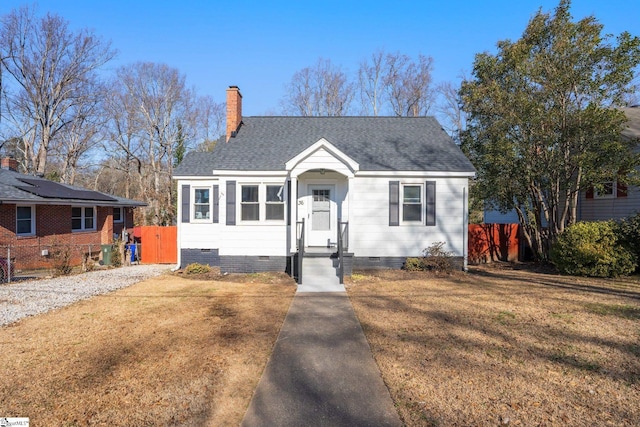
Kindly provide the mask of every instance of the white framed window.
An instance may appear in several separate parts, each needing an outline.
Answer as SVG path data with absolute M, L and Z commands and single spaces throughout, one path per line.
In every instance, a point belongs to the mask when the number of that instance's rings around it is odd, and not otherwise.
M 284 198 L 283 194 L 284 190 L 284 185 L 266 185 L 266 220 L 284 220 L 285 216 L 284 212 L 285 210 Z
M 259 221 L 260 219 L 259 185 L 241 185 L 241 221 Z
M 114 207 L 113 210 L 113 222 L 116 223 L 123 223 L 124 221 L 124 211 L 123 207 Z
M 32 206 L 16 206 L 16 235 L 21 236 L 30 236 L 35 235 L 35 206 L 31 205 Z
M 420 184 L 402 184 L 402 200 L 401 207 L 402 211 L 401 214 L 402 222 L 409 223 L 421 223 L 423 220 L 423 186 Z
M 238 194 L 240 214 L 240 221 L 247 223 L 263 222 L 278 223 L 285 220 L 285 184 L 277 183 L 261 182 L 263 183 L 248 183 L 240 184 Z
M 610 181 L 602 184 L 602 188 L 598 189 L 594 189 L 594 198 L 616 198 L 616 181 Z
M 194 188 L 193 201 L 193 220 L 197 221 L 200 220 L 210 220 L 212 208 L 211 207 L 211 190 L 210 186 L 205 188 Z
M 96 211 L 95 207 L 72 207 L 72 231 L 92 231 L 96 230 Z

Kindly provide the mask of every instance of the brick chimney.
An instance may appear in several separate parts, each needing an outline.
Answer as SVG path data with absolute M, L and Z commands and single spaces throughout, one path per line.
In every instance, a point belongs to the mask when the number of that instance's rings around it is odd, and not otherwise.
M 0 162 L 0 168 L 2 169 L 9 170 L 17 172 L 18 168 L 18 163 L 16 159 L 12 157 L 3 157 Z
M 226 141 L 235 136 L 242 122 L 242 96 L 237 86 L 230 86 L 226 92 L 227 96 L 226 107 L 227 114 L 226 125 Z

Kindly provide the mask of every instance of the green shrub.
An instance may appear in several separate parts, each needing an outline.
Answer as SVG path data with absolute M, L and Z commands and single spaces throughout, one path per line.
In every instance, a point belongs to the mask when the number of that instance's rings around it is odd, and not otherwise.
M 184 270 L 185 274 L 203 274 L 208 273 L 211 271 L 211 267 L 209 265 L 196 263 L 192 263 L 192 264 L 187 265 Z
M 618 225 L 612 221 L 600 221 L 596 222 L 581 222 L 568 227 L 560 236 L 550 252 L 551 260 L 561 273 L 570 275 L 600 277 L 613 277 L 630 274 L 635 270 L 636 264 L 633 253 L 619 240 L 617 231 Z
M 636 269 L 640 269 L 640 213 L 620 221 L 617 228 L 617 233 L 619 241 L 629 250 L 635 255 Z
M 427 271 L 450 272 L 453 270 L 453 265 L 451 262 L 452 253 L 443 249 L 446 242 L 435 242 L 427 248 L 423 250 L 424 257 L 409 258 L 408 257 L 403 268 L 408 271 Z

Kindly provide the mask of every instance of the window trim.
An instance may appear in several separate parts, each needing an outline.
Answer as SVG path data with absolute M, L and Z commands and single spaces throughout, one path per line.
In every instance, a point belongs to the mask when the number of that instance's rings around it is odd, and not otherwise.
M 191 215 L 191 222 L 200 223 L 211 223 L 213 220 L 213 186 L 192 186 L 190 192 L 191 190 L 191 201 L 190 205 Z M 208 203 L 201 203 L 196 202 L 196 190 L 209 190 L 209 199 L 208 204 L 209 210 L 209 218 L 196 218 L 197 209 L 195 208 L 198 206 L 203 206 Z
M 270 182 L 266 181 L 258 182 L 238 182 L 236 188 L 237 194 L 236 203 L 238 214 L 238 224 L 251 225 L 282 224 L 286 224 L 288 216 L 287 209 L 287 205 L 286 182 Z M 249 187 L 258 187 L 258 202 L 242 202 L 242 188 Z M 242 218 L 242 211 L 243 205 L 258 205 L 258 219 L 252 219 L 248 220 Z M 277 202 L 267 202 L 267 186 L 272 187 L 278 187 L 282 188 L 281 196 L 283 201 Z M 267 219 L 267 205 L 278 205 L 282 206 L 283 214 L 283 219 Z
M 21 237 L 34 236 L 36 233 L 36 209 L 35 205 L 16 205 L 15 233 L 17 237 Z M 18 208 L 30 208 L 31 215 L 30 219 L 31 225 L 29 233 L 18 233 Z M 24 219 L 21 220 L 24 221 Z
M 125 214 L 124 211 L 124 207 L 120 206 L 121 207 L 113 207 L 113 221 L 115 224 L 119 224 L 124 223 L 124 218 Z M 121 219 L 117 220 L 116 219 L 115 213 L 117 209 L 120 213 L 120 218 Z
M 285 220 L 286 216 L 286 212 L 285 199 L 286 201 L 285 192 L 285 184 L 273 183 L 264 183 L 265 201 L 265 222 L 280 222 Z M 276 206 L 280 206 L 282 209 L 282 218 L 267 218 L 267 205 Z M 269 201 L 267 195 L 268 197 L 268 187 L 279 187 L 280 201 Z
M 256 223 L 261 222 L 263 209 L 261 209 L 261 184 L 251 183 L 240 183 L 240 195 L 239 199 L 240 209 L 240 222 L 245 223 Z M 243 189 L 246 187 L 257 187 L 257 200 L 247 202 L 243 201 Z M 257 206 L 258 210 L 256 219 L 243 219 L 243 208 L 246 206 Z
M 617 197 L 617 180 L 612 180 L 614 181 L 607 181 L 602 183 L 602 187 L 609 185 L 610 183 L 611 187 L 611 193 L 601 194 L 600 191 L 594 188 L 593 194 L 593 198 L 596 199 L 612 199 Z
M 399 216 L 400 224 L 413 225 L 423 225 L 425 220 L 425 200 L 424 193 L 425 191 L 423 183 L 402 182 L 400 183 L 399 212 Z M 419 191 L 420 201 L 419 203 L 405 203 L 404 191 L 405 187 L 418 187 Z M 405 204 L 418 205 L 420 206 L 419 213 L 420 211 L 420 219 L 412 220 L 405 220 L 404 217 Z
M 71 226 L 72 232 L 80 232 L 97 231 L 97 206 L 72 206 L 71 217 Z M 73 229 L 73 219 L 77 217 L 73 217 L 73 209 L 76 208 L 81 209 L 81 214 L 80 218 L 81 222 L 81 228 Z M 86 226 L 86 221 L 89 217 L 85 214 L 87 209 L 92 209 L 93 211 L 92 219 L 93 227 L 88 229 Z

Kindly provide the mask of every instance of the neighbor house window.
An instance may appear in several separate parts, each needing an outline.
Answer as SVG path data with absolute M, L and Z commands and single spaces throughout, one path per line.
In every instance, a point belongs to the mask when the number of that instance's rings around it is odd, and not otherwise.
M 284 202 L 283 193 L 284 187 L 281 185 L 266 185 L 266 220 L 284 220 Z
M 211 206 L 210 205 L 210 188 L 196 188 L 194 191 L 194 202 L 193 207 L 194 215 L 194 219 L 198 220 L 203 219 L 207 220 L 210 219 Z
M 403 185 L 402 197 L 402 220 L 405 222 L 421 222 L 423 209 L 422 206 L 422 185 Z
M 24 236 L 29 235 L 35 235 L 35 206 L 16 206 L 16 234 Z
M 243 185 L 241 188 L 241 219 L 244 221 L 259 221 L 260 217 L 259 192 L 259 185 Z
M 94 207 L 72 207 L 72 230 L 76 231 L 85 230 L 95 230 L 95 215 L 96 211 Z
M 122 207 L 114 207 L 113 210 L 113 222 L 116 223 L 120 223 L 124 222 L 124 218 L 123 209 Z
M 602 188 L 594 190 L 594 194 L 595 198 L 611 198 L 615 197 L 615 191 L 616 187 L 615 182 L 612 181 L 603 183 Z

